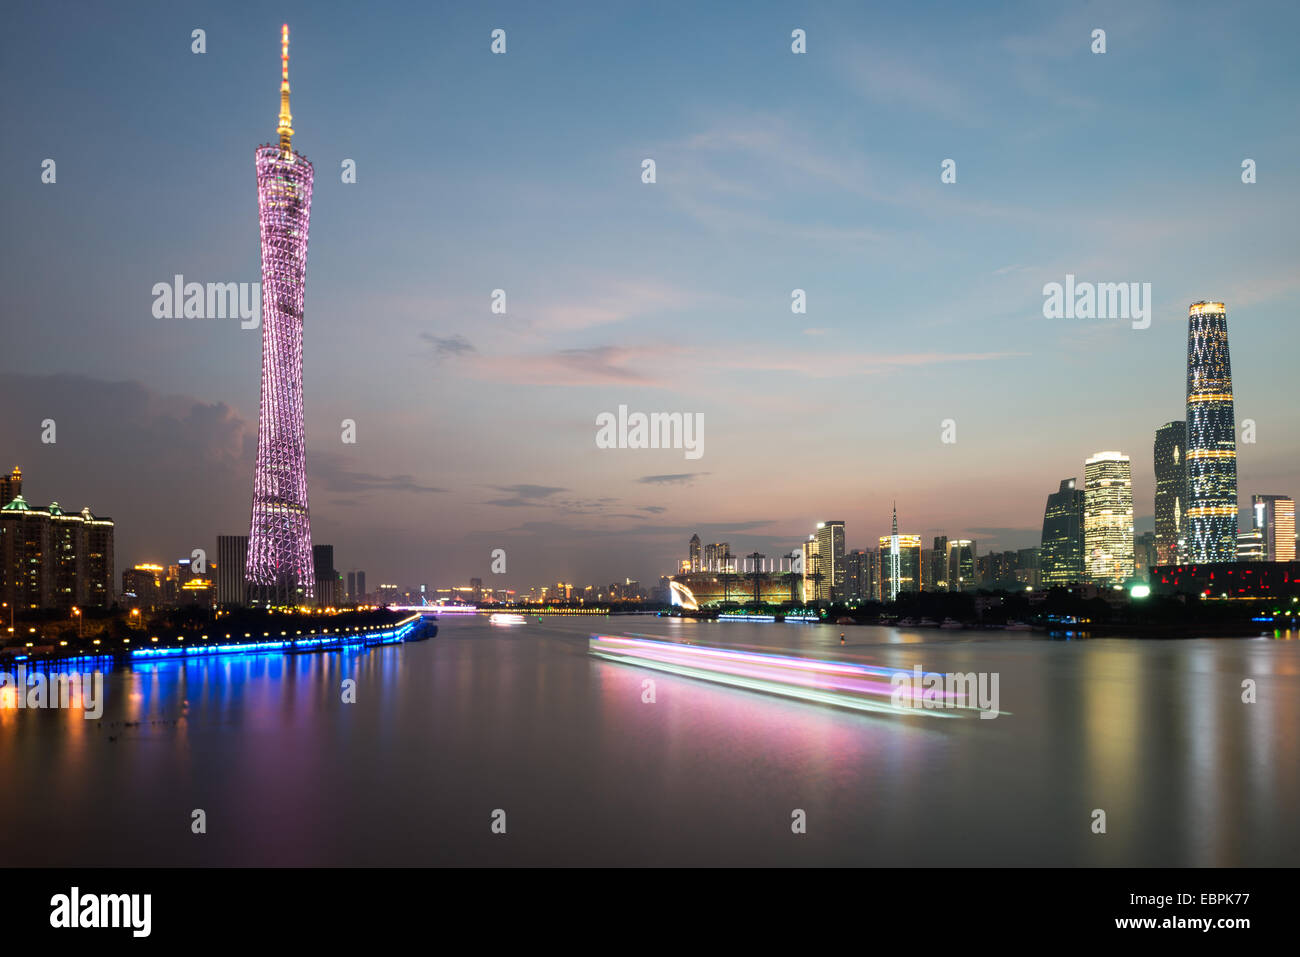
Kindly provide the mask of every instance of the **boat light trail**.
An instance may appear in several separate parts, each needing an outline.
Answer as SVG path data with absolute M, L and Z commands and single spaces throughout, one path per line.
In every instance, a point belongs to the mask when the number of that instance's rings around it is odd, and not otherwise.
M 891 680 L 899 673 L 912 677 L 912 672 L 843 662 L 767 654 L 619 636 L 593 635 L 589 641 L 589 653 L 605 660 L 647 668 L 749 690 L 867 712 L 954 718 L 961 710 L 976 710 L 960 701 L 958 694 L 939 692 L 947 701 L 937 706 L 933 700 L 925 707 L 922 691 L 911 683 L 899 688 Z M 912 699 L 911 703 L 895 704 L 900 699 Z

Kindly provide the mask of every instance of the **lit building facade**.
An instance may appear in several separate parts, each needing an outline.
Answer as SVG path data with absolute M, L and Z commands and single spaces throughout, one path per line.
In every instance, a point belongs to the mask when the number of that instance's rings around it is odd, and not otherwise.
M 822 576 L 818 590 L 818 600 L 840 600 L 843 596 L 845 584 L 845 569 L 844 565 L 845 545 L 845 526 L 843 521 L 826 521 L 818 524 L 816 532 L 817 552 L 819 567 Z
M 88 507 L 78 512 L 66 512 L 55 502 L 45 508 L 32 508 L 19 493 L 0 509 L 0 600 L 19 610 L 49 609 L 67 611 L 74 607 L 108 608 L 114 604 L 114 524 L 111 519 L 94 515 Z
M 1200 564 L 1236 561 L 1238 520 L 1235 417 L 1225 305 L 1221 302 L 1200 301 L 1189 308 L 1186 417 L 1187 441 L 1186 455 L 1187 479 L 1187 561 Z
M 947 591 L 973 591 L 978 587 L 979 581 L 977 570 L 976 543 L 972 540 L 953 539 L 946 542 L 946 554 L 945 559 Z
M 1043 587 L 1083 582 L 1083 551 L 1084 491 L 1076 487 L 1076 478 L 1061 480 L 1059 490 L 1049 495 L 1046 503 L 1039 553 L 1040 582 Z
M 1120 584 L 1132 578 L 1134 573 L 1134 542 L 1131 464 L 1128 456 L 1116 451 L 1102 451 L 1085 461 L 1084 543 L 1086 579 L 1095 584 Z M 1234 535 L 1234 556 L 1236 544 Z
M 908 592 L 914 593 L 921 591 L 921 555 L 922 551 L 921 536 L 912 534 L 895 534 L 879 537 L 880 575 L 881 601 L 894 601 L 898 594 Z
M 808 540 L 802 543 L 803 572 L 802 599 L 805 603 L 816 602 L 822 577 L 819 559 L 817 539 L 810 535 Z
M 20 468 L 16 466 L 9 475 L 0 474 L 0 509 L 22 494 L 22 473 Z
M 693 534 L 689 542 L 689 568 L 692 573 L 701 570 L 701 541 L 698 534 Z
M 262 372 L 258 443 L 246 575 L 251 600 L 266 605 L 291 605 L 313 598 L 315 585 L 307 489 L 303 413 L 302 362 L 305 274 L 314 170 L 309 160 L 292 150 L 288 71 L 288 25 L 282 33 L 282 74 L 278 145 L 261 145 L 256 152 L 262 264 Z
M 851 601 L 861 601 L 870 600 L 872 596 L 873 567 L 875 559 L 874 552 L 858 549 L 845 553 L 845 581 L 844 585 L 845 599 Z
M 1156 565 L 1174 564 L 1180 560 L 1185 551 L 1185 500 L 1187 488 L 1186 451 L 1186 422 L 1174 421 L 1165 424 L 1156 431 L 1154 444 L 1155 496 L 1154 504 Z
M 1253 526 L 1260 534 L 1262 552 L 1260 560 L 1274 562 L 1288 562 L 1296 560 L 1296 545 L 1295 502 L 1290 496 L 1257 494 L 1252 496 L 1252 512 Z
M 703 566 L 695 570 L 712 571 L 734 571 L 735 563 L 735 556 L 731 554 L 729 543 L 715 543 L 704 546 L 703 555 Z

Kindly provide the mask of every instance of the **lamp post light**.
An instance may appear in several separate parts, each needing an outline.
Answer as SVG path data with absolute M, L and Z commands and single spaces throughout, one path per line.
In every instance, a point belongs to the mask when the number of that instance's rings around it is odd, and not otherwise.
M 83 633 L 82 624 L 83 618 L 81 610 L 74 606 L 72 609 L 72 615 L 76 618 L 78 625 L 78 636 L 79 638 L 83 637 Z

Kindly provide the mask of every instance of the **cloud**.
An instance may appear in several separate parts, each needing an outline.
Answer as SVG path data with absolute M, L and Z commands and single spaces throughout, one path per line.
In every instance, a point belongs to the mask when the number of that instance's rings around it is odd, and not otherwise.
M 566 490 L 565 488 L 525 484 L 517 484 L 508 486 L 492 486 L 496 491 L 507 493 L 508 497 L 486 501 L 484 504 L 506 507 L 537 506 L 543 504 L 545 500 L 558 493 Z
M 695 473 L 675 473 L 644 476 L 636 480 L 640 484 L 669 485 L 689 485 L 698 477 L 710 474 L 709 472 L 699 472 Z
M 364 493 L 372 491 L 391 491 L 421 494 L 428 493 L 445 493 L 447 489 L 420 484 L 409 474 L 384 475 L 348 469 L 344 463 L 347 457 L 339 453 L 315 453 L 309 457 L 309 477 L 327 492 L 344 493 Z
M 616 384 L 655 385 L 658 380 L 633 367 L 633 363 L 643 360 L 650 365 L 670 350 L 662 346 L 625 346 L 603 345 L 594 347 L 565 349 L 543 354 L 498 356 L 476 363 L 473 370 L 477 377 L 508 381 L 516 384 L 578 386 Z
M 445 337 L 426 332 L 421 334 L 421 339 L 431 344 L 433 357 L 437 362 L 446 359 L 477 354 L 477 350 L 464 336 L 457 334 Z

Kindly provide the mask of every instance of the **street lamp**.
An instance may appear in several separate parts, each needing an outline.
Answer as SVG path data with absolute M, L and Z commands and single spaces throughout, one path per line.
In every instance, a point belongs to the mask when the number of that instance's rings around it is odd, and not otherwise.
M 78 638 L 82 637 L 82 613 L 80 609 L 74 606 L 72 609 L 73 616 L 77 619 L 78 625 Z

